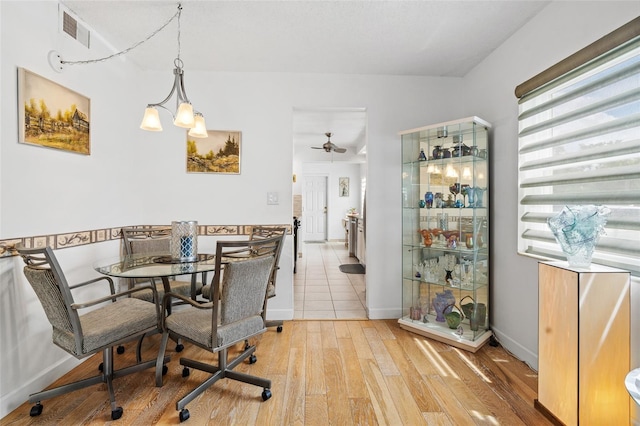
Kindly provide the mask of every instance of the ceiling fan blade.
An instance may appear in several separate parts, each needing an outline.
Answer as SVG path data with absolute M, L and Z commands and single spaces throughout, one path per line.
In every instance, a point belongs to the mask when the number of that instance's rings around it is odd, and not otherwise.
M 346 148 L 342 148 L 334 147 L 334 151 L 338 153 L 344 153 L 348 150 Z
M 311 147 L 311 149 L 325 149 L 322 147 Z

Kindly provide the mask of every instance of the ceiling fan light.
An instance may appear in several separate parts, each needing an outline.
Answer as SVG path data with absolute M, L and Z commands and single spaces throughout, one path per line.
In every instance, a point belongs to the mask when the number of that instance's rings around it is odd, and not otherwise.
M 208 133 L 206 127 L 205 121 L 203 115 L 200 113 L 195 113 L 195 126 L 189 130 L 188 135 L 197 138 L 204 138 L 208 137 Z
M 182 102 L 179 106 L 174 121 L 174 125 L 185 128 L 191 128 L 195 127 L 195 120 L 192 105 L 188 102 Z
M 162 126 L 159 117 L 158 110 L 154 107 L 148 106 L 145 110 L 144 116 L 140 126 L 141 129 L 149 131 L 163 131 Z

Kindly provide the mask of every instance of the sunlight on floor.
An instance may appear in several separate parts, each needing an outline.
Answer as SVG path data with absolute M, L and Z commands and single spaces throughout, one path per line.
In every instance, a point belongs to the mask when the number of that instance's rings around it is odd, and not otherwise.
M 485 422 L 489 424 L 498 425 L 500 424 L 496 418 L 494 416 L 490 415 L 485 415 L 476 411 L 477 410 L 471 410 L 470 413 L 472 416 L 478 419 L 483 422 Z
M 418 346 L 436 368 L 441 376 L 445 377 L 449 376 L 459 380 L 460 378 L 453 370 L 448 364 L 438 353 L 433 347 L 427 340 L 418 338 L 414 338 L 414 340 Z
M 491 383 L 491 381 L 481 370 L 477 368 L 477 366 L 470 361 L 468 357 L 468 353 L 465 352 L 459 349 L 454 349 L 458 355 L 469 367 L 470 368 L 487 383 Z

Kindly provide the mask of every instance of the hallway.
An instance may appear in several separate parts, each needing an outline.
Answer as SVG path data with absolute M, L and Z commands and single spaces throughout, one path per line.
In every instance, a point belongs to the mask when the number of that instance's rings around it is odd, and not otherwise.
M 365 301 L 365 274 L 347 274 L 340 271 L 339 265 L 349 263 L 358 263 L 355 258 L 349 257 L 347 248 L 342 241 L 319 243 L 303 243 L 303 257 L 297 260 L 297 272 L 294 276 L 294 319 L 366 319 Z

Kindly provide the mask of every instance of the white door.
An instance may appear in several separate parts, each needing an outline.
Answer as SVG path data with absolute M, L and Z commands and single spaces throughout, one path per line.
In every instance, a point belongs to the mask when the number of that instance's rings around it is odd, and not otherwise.
M 304 230 L 304 241 L 325 241 L 327 238 L 327 176 L 306 176 L 304 179 L 303 204 L 303 210 L 302 227 Z

